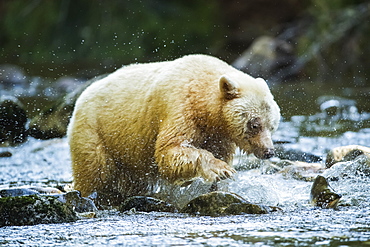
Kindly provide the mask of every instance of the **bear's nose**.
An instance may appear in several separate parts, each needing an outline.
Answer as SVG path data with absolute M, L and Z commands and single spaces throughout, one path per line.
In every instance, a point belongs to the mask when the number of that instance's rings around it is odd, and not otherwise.
M 275 153 L 273 148 L 269 148 L 265 150 L 263 154 L 263 159 L 268 159 L 274 156 Z

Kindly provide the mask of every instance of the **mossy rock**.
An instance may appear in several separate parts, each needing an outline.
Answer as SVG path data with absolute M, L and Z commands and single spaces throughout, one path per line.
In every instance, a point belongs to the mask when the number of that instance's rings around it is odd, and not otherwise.
M 228 192 L 215 191 L 210 193 L 204 194 L 190 201 L 181 211 L 181 212 L 195 215 L 212 216 L 237 215 L 242 214 L 264 214 L 275 211 L 279 208 L 253 204 L 249 202 L 240 196 L 236 194 Z
M 248 203 L 233 203 L 235 204 L 231 204 L 224 210 L 223 214 L 230 215 L 249 214 L 266 214 L 272 211 L 278 211 L 276 207 L 275 210 L 271 207 L 260 205 Z
M 78 217 L 71 207 L 59 201 L 56 197 L 50 196 L 45 196 L 32 195 L 28 196 L 6 197 L 0 199 L 0 226 L 27 225 L 61 223 L 77 221 Z

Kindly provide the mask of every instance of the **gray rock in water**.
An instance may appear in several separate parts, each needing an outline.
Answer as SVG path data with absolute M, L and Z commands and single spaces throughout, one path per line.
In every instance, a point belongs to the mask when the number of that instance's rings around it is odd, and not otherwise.
M 4 152 L 0 152 L 0 158 L 2 158 L 11 157 L 12 155 L 12 153 L 8 151 L 2 151 Z
M 16 65 L 8 64 L 1 64 L 0 67 L 0 86 L 7 90 L 8 89 L 12 89 L 17 86 L 23 87 L 25 82 L 26 84 L 28 79 L 23 69 L 20 67 Z
M 237 59 L 233 62 L 232 66 L 255 77 L 262 77 L 269 81 L 277 82 L 281 82 L 293 77 L 297 76 L 301 67 L 298 65 L 296 57 L 293 54 L 293 47 L 285 41 L 277 38 L 267 36 L 263 36 L 256 39 L 246 51 Z
M 93 212 L 97 211 L 97 209 L 94 203 L 91 199 L 83 197 L 81 197 L 81 195 L 79 191 L 70 191 L 72 192 L 68 192 L 60 197 L 59 198 L 69 206 L 71 206 L 76 212 L 80 213 L 89 212 Z
M 230 204 L 224 211 L 223 214 L 230 215 L 250 214 L 266 214 L 270 212 L 280 210 L 276 207 L 272 207 L 254 204 L 248 203 L 232 203 L 234 204 Z
M 131 209 L 135 208 L 136 211 L 149 212 L 177 212 L 177 210 L 173 205 L 166 202 L 165 201 L 150 197 L 142 196 L 134 196 L 125 200 L 118 210 L 122 211 L 122 212 L 131 210 Z
M 228 192 L 217 191 L 204 194 L 190 201 L 180 212 L 197 215 L 214 216 L 231 215 L 248 214 L 265 214 L 273 211 L 280 210 L 276 207 L 272 207 L 254 204 L 253 204 L 236 194 Z
M 105 77 L 107 75 L 102 75 L 90 80 L 86 82 L 82 85 L 72 92 L 66 95 L 58 101 L 52 106 L 42 110 L 40 114 L 31 119 L 28 131 L 29 135 L 38 139 L 47 139 L 64 137 L 66 135 L 67 129 L 68 124 L 73 112 L 75 103 L 78 98 L 83 91 L 90 85 L 95 81 L 99 80 Z
M 0 191 L 0 197 L 8 197 L 25 196 L 39 194 L 39 192 L 35 190 L 27 188 L 11 188 L 7 189 L 4 189 Z
M 78 218 L 74 210 L 69 206 L 59 201 L 57 197 L 49 196 L 32 195 L 28 196 L 21 196 L 0 198 L 0 226 L 28 225 L 58 223 L 71 222 L 76 221 Z
M 21 102 L 16 98 L 12 96 L 0 96 L 0 146 L 12 146 L 23 142 L 26 140 L 27 136 L 26 130 L 27 116 L 26 112 Z
M 312 163 L 313 162 L 318 162 L 322 161 L 322 158 L 316 155 L 298 150 L 291 149 L 287 149 L 282 146 L 284 145 L 276 145 L 275 154 L 275 156 L 283 160 L 299 161 Z
M 336 163 L 343 161 L 349 161 L 354 160 L 359 156 L 364 154 L 370 156 L 370 148 L 368 147 L 357 145 L 350 145 L 346 146 L 342 146 L 331 149 L 328 153 L 326 159 L 326 167 L 329 168 L 332 166 Z

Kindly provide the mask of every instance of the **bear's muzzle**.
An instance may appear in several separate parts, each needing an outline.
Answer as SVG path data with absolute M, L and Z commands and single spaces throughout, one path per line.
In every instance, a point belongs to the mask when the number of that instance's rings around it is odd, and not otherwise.
M 259 158 L 263 159 L 268 159 L 274 156 L 275 155 L 275 151 L 274 148 L 268 148 L 263 152 L 262 157 Z

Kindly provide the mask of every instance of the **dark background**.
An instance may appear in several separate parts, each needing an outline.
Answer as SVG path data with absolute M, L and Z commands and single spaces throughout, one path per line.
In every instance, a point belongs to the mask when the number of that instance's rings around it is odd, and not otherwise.
M 295 59 L 300 62 L 298 74 L 293 80 L 310 80 L 334 83 L 343 82 L 349 85 L 365 86 L 369 85 L 370 46 L 369 1 L 359 0 L 255 0 L 251 1 L 221 0 L 178 0 L 174 1 L 156 0 L 137 1 L 123 0 L 0 0 L 0 64 L 15 64 L 25 69 L 27 74 L 53 78 L 68 75 L 87 78 L 114 70 L 128 63 L 168 60 L 192 53 L 202 53 L 214 55 L 232 64 L 259 36 L 268 36 L 282 40 L 291 46 Z

